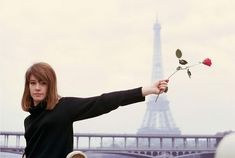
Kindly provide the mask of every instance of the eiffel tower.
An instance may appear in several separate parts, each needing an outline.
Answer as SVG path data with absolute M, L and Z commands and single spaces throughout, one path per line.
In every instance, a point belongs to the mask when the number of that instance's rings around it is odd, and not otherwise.
M 157 102 L 155 101 L 157 96 L 156 95 L 152 95 L 147 98 L 147 109 L 140 129 L 138 129 L 137 133 L 140 134 L 181 134 L 180 130 L 177 128 L 172 117 L 169 105 L 169 102 L 165 93 L 164 93 L 159 96 Z M 154 50 L 153 55 L 152 76 L 152 83 L 158 81 L 156 80 L 164 79 L 163 76 L 162 56 L 161 55 L 161 46 L 160 33 L 161 27 L 157 19 L 154 25 Z

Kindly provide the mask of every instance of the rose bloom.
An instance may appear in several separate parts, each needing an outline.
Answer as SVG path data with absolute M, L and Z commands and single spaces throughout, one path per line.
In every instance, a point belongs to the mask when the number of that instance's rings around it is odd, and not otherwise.
M 207 58 L 205 59 L 204 59 L 202 63 L 205 65 L 210 66 L 212 65 L 211 59 Z

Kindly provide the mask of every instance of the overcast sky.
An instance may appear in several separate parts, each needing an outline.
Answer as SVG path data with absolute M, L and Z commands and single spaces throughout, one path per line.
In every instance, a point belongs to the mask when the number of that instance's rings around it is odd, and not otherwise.
M 94 1 L 71 0 L 67 1 L 57 0 L 24 1 L 12 0 L 0 0 L 0 70 L 1 74 L 0 81 L 0 131 L 24 131 L 23 122 L 28 113 L 22 111 L 20 104 L 24 85 L 24 75 L 26 70 L 31 64 L 41 61 L 49 63 L 55 70 L 57 74 L 59 93 L 63 96 L 70 96 L 87 97 L 111 91 L 133 88 L 150 84 L 151 77 L 153 46 L 153 26 L 157 18 L 161 24 L 162 54 L 165 77 L 168 77 L 179 64 L 175 55 L 175 49 L 181 49 L 183 56 L 188 62 L 193 64 L 207 57 L 211 58 L 213 63 L 211 67 L 201 65 L 191 69 L 192 79 L 188 78 L 186 72 L 178 72 L 170 81 L 167 96 L 170 102 L 170 108 L 177 127 L 185 134 L 213 134 L 230 130 L 235 130 L 235 102 L 234 98 L 235 64 L 235 0 L 206 0 L 202 1 L 194 0 L 165 1 L 155 0 L 104 0 Z M 74 123 L 75 132 L 130 133 L 135 133 L 141 125 L 146 108 L 146 103 L 142 102 L 124 107 L 96 118 Z

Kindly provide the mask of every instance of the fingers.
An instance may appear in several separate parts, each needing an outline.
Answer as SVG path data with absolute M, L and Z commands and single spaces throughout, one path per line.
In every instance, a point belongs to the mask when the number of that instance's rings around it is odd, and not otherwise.
M 159 83 L 162 84 L 160 83 L 164 84 L 167 84 L 169 81 L 169 79 L 164 79 L 166 80 L 160 80 Z
M 166 86 L 160 86 L 159 88 L 161 93 L 164 92 L 166 93 L 168 91 L 168 87 Z
M 159 83 L 158 88 L 160 89 L 160 93 L 165 92 L 165 94 L 168 90 L 168 86 L 167 88 L 169 80 L 160 80 Z

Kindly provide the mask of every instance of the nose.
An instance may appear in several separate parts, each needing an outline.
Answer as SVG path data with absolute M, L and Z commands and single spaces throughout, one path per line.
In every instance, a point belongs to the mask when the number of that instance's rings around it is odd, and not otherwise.
M 38 91 L 40 88 L 40 84 L 38 82 L 35 87 Z

